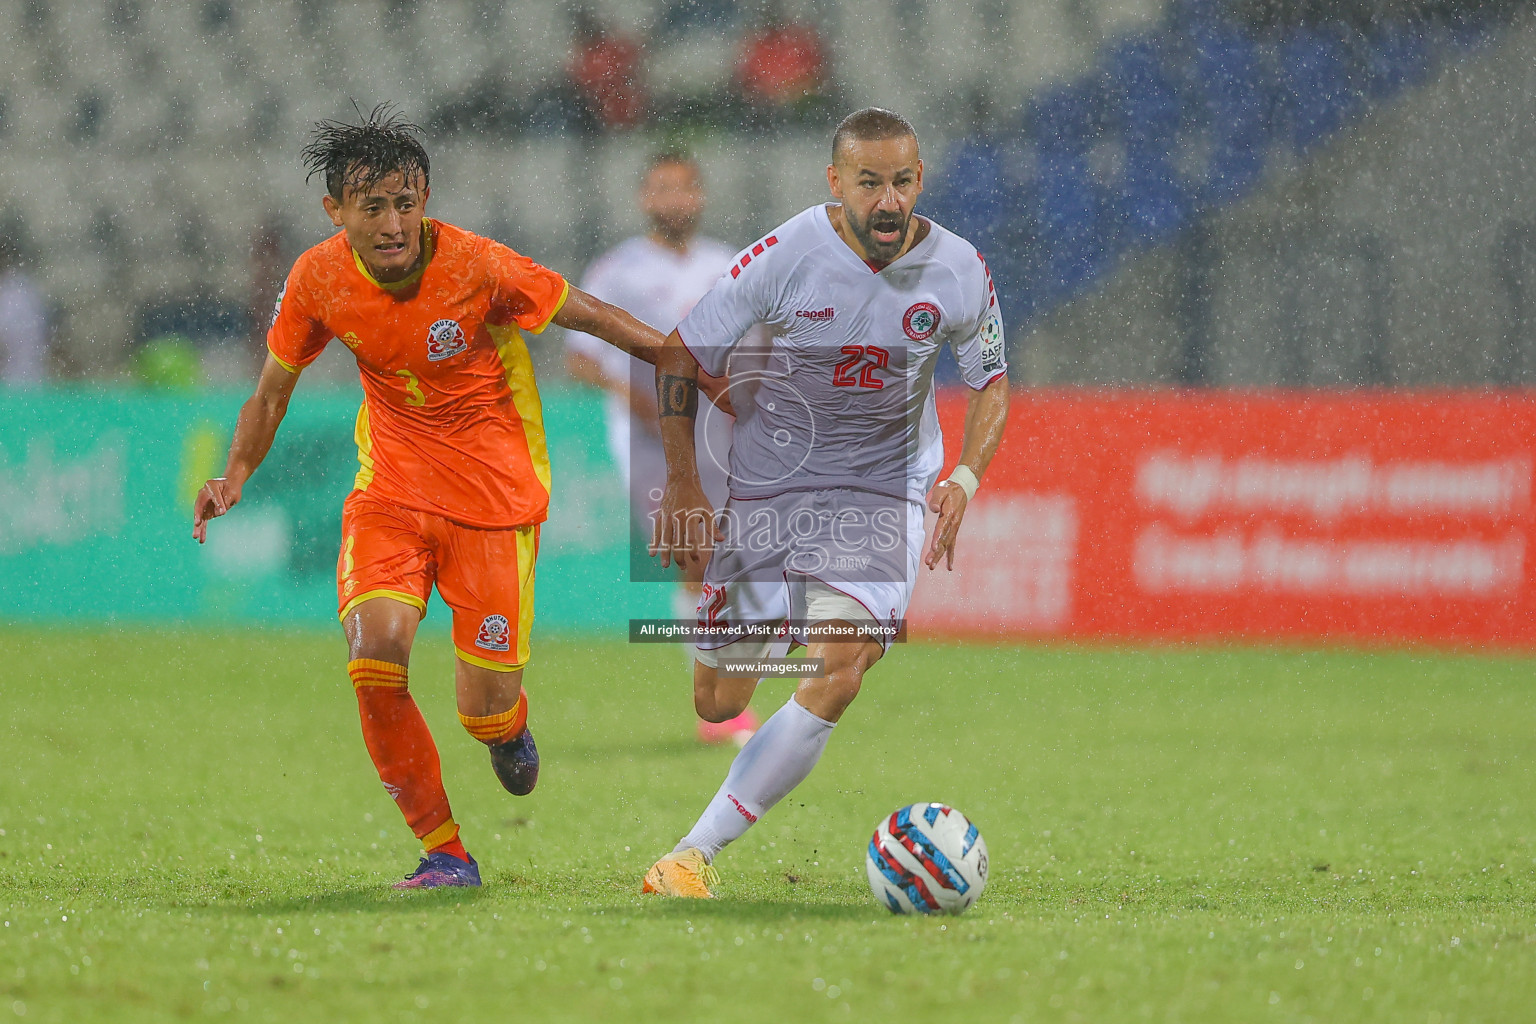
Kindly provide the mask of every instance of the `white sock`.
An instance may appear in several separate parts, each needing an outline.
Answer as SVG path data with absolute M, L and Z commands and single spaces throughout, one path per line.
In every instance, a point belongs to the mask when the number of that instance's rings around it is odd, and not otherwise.
M 675 852 L 697 847 L 710 862 L 729 843 L 737 838 L 809 775 L 824 751 L 834 724 L 814 715 L 792 698 L 760 727 L 735 758 L 724 783 L 689 834 L 680 842 Z

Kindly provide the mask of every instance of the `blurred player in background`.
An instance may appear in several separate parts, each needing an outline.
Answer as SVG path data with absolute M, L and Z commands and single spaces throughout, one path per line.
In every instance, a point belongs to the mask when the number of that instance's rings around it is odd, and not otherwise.
M 362 124 L 320 123 L 303 155 L 308 170 L 325 181 L 324 209 L 339 232 L 299 256 L 278 299 L 259 383 L 239 415 L 224 476 L 205 482 L 195 501 L 194 538 L 204 541 L 208 520 L 228 513 L 269 450 L 301 372 L 335 338 L 354 352 L 365 395 L 355 426 L 360 470 L 343 508 L 337 597 L 365 741 L 381 780 L 426 851 L 417 869 L 396 887 L 479 886 L 479 867 L 461 842 L 441 777 L 438 751 L 408 687 L 409 654 L 433 584 L 452 612 L 458 711 L 465 730 L 489 748 L 493 770 L 507 791 L 520 796 L 533 790 L 540 767 L 521 683 L 529 649 L 539 525 L 547 516 L 550 473 L 538 394 L 523 331 L 539 333 L 550 323 L 591 334 L 652 360 L 663 337 L 625 312 L 568 286 L 561 276 L 497 242 L 424 216 L 430 194 L 429 161 L 415 128 L 381 105 Z
M 706 197 L 697 161 L 683 152 L 669 151 L 657 154 L 648 165 L 639 187 L 639 207 L 651 225 L 647 233 L 624 240 L 592 263 L 581 281 L 583 289 L 596 297 L 620 306 L 659 331 L 670 332 L 732 265 L 736 251 L 719 241 L 697 235 Z M 607 392 L 608 446 L 629 491 L 631 512 L 642 535 L 650 538 L 666 477 L 666 463 L 658 430 L 653 369 L 589 334 L 567 333 L 567 369 L 574 378 Z M 697 421 L 696 449 L 700 452 L 699 471 L 704 493 L 713 508 L 724 507 L 732 417 L 709 405 Z M 758 725 L 754 713 L 747 709 L 725 722 L 698 721 L 699 738 L 705 742 L 746 741 Z M 681 579 L 674 596 L 674 619 L 693 619 L 698 605 L 702 564 L 679 564 Z
M 683 897 L 711 897 L 715 857 L 808 776 L 870 667 L 881 658 L 906 612 L 920 563 L 950 567 L 964 512 L 1001 440 L 1009 398 L 1001 319 L 986 263 L 967 241 L 913 212 L 923 179 L 916 132 L 904 118 L 873 107 L 847 116 L 835 131 L 827 182 L 836 203 L 811 207 L 750 247 L 670 335 L 656 367 L 659 411 L 668 475 L 656 543 L 662 562 L 708 558 L 702 606 L 709 621 L 735 632 L 701 640 L 693 675 L 695 707 L 701 717 L 723 721 L 746 707 L 759 680 L 724 672 L 723 658 L 757 662 L 769 652 L 768 633 L 747 633 L 742 627 L 785 624 L 825 673 L 802 679 L 793 697 L 766 721 L 736 757 L 721 787 L 683 840 L 645 874 L 643 891 Z M 756 324 L 767 325 L 772 339 L 752 397 L 730 390 L 737 419 L 730 459 L 730 501 L 717 526 L 699 481 L 693 424 L 700 371 L 718 375 L 744 335 Z M 941 484 L 944 455 L 933 392 L 933 370 L 944 345 L 952 346 L 971 393 L 959 463 Z M 938 516 L 924 557 L 924 502 Z

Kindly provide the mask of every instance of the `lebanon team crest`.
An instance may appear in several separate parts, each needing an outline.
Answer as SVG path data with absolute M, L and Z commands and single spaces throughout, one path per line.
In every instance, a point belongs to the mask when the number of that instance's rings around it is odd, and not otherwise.
M 903 329 L 907 336 L 913 341 L 925 341 L 937 331 L 940 320 L 940 312 L 937 306 L 929 302 L 919 302 L 908 308 L 903 316 Z
M 441 361 L 464 351 L 467 347 L 467 341 L 463 330 L 458 322 L 451 319 L 442 319 L 433 323 L 429 329 L 427 341 L 427 353 L 430 361 Z
M 475 642 L 476 646 L 488 650 L 505 652 L 509 650 L 509 623 L 505 615 L 493 614 L 484 617 Z

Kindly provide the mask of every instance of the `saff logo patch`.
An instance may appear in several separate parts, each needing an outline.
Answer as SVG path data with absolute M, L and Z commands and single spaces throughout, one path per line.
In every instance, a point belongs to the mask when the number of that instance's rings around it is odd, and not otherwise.
M 497 614 L 492 614 L 484 618 L 475 641 L 475 646 L 488 650 L 505 652 L 509 650 L 509 625 L 507 617 Z
M 285 280 L 276 298 L 269 323 L 269 330 L 274 326 L 277 320 L 280 315 L 283 302 L 286 295 L 287 285 L 287 281 Z
M 924 341 L 933 336 L 938 329 L 941 315 L 937 306 L 928 302 L 919 302 L 908 308 L 903 316 L 903 330 L 912 341 Z
M 465 334 L 458 322 L 450 319 L 442 319 L 433 323 L 429 329 L 427 343 L 427 353 L 430 361 L 439 361 L 449 358 L 466 350 L 467 342 Z
M 982 323 L 979 333 L 982 356 L 982 372 L 990 374 L 1002 369 L 1004 365 L 1004 337 L 1000 318 L 994 308 L 989 310 Z

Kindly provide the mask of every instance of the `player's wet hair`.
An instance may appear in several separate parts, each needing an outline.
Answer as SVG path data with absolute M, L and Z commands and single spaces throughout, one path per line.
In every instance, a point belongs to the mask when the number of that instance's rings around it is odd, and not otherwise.
M 907 137 L 917 140 L 916 130 L 908 120 L 899 114 L 883 108 L 869 107 L 851 113 L 840 122 L 833 134 L 832 147 L 832 162 L 836 163 L 840 153 L 846 144 L 855 141 L 879 141 L 896 138 Z
M 321 174 L 330 195 L 340 202 L 347 187 L 359 192 L 367 191 L 393 172 L 399 172 L 409 181 L 419 176 L 423 188 L 429 184 L 429 160 L 427 152 L 417 137 L 424 133 L 419 126 L 404 119 L 392 103 L 380 103 L 365 118 L 358 109 L 359 124 L 328 120 L 317 122 L 312 130 L 310 140 L 300 154 L 309 180 Z

